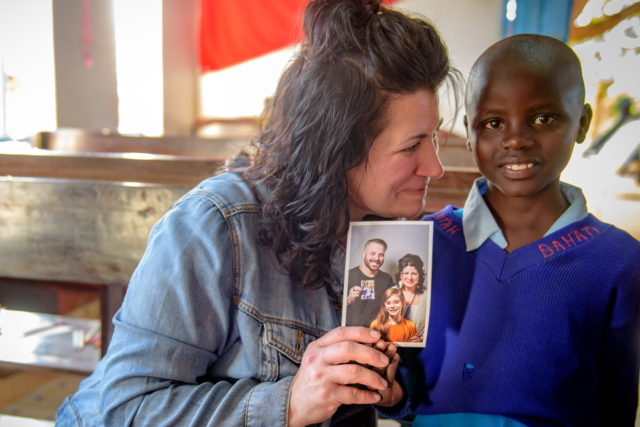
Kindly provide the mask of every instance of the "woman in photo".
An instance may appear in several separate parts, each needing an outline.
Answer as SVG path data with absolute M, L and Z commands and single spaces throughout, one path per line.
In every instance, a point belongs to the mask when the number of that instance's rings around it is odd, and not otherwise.
M 427 307 L 428 300 L 424 283 L 426 276 L 423 260 L 417 255 L 413 254 L 405 254 L 399 261 L 399 268 L 396 277 L 396 282 L 398 286 L 402 291 L 405 303 L 405 307 L 403 312 L 403 316 L 415 324 L 416 330 L 420 341 L 424 340 L 426 323 Z
M 405 302 L 402 291 L 396 286 L 385 291 L 383 302 L 380 308 L 377 318 L 372 321 L 370 328 L 381 333 L 383 339 L 390 342 L 417 342 L 420 340 L 417 334 L 415 324 L 403 316 Z

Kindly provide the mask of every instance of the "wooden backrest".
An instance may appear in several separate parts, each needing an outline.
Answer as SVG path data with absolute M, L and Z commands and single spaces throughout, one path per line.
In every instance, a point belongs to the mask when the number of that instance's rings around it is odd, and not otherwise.
M 66 179 L 38 178 L 14 178 L 0 177 L 0 234 L 0 270 L 3 276 L 21 278 L 100 284 L 126 284 L 145 249 L 148 235 L 153 225 L 189 187 L 161 185 L 145 183 L 121 183 Z

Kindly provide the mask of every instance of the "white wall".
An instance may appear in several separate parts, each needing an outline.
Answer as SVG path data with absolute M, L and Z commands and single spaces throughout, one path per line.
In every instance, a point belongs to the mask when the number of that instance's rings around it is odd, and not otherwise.
M 7 110 L 3 110 L 2 95 L 0 91 L 0 136 L 6 134 L 15 139 L 27 137 L 40 130 L 53 130 L 56 126 L 56 103 L 54 73 L 54 55 L 52 35 L 52 9 L 51 0 L 32 0 L 26 1 L 10 0 L 0 2 L 0 61 L 7 75 L 13 76 L 13 83 L 8 84 L 5 100 Z M 6 130 L 3 124 L 6 120 Z
M 393 4 L 394 9 L 401 10 L 413 15 L 418 14 L 426 18 L 434 24 L 447 44 L 449 49 L 453 65 L 467 75 L 475 59 L 489 46 L 499 40 L 502 26 L 502 0 L 449 0 L 445 1 L 437 0 L 400 0 Z

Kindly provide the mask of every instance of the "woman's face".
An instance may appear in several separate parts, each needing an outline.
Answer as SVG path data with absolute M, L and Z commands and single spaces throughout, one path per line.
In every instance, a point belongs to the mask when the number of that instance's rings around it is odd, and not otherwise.
M 385 309 L 390 316 L 396 319 L 400 315 L 402 308 L 402 301 L 398 295 L 392 295 L 387 299 L 386 299 L 384 303 Z
M 413 218 L 421 213 L 424 206 L 426 191 L 430 178 L 438 178 L 443 174 L 443 168 L 437 155 L 437 147 L 436 134 L 439 124 L 437 97 L 432 91 L 421 89 L 409 94 L 396 95 L 390 99 L 385 116 L 386 126 L 372 144 L 367 160 L 347 172 L 349 187 L 348 201 L 351 220 L 359 220 L 370 214 L 388 218 L 408 217 Z
M 419 273 L 417 269 L 413 266 L 407 266 L 402 269 L 400 276 L 400 279 L 404 286 L 411 288 L 415 288 L 418 282 L 419 278 Z

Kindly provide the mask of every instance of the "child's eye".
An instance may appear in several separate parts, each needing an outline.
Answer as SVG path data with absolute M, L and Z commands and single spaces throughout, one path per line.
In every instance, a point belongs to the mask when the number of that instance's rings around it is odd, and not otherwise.
M 537 125 L 543 125 L 550 124 L 554 123 L 556 119 L 552 116 L 547 114 L 541 114 L 534 117 L 533 123 Z
M 484 128 L 493 130 L 498 129 L 502 127 L 502 121 L 498 119 L 491 119 L 484 122 L 483 125 Z

